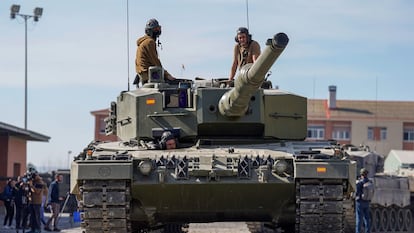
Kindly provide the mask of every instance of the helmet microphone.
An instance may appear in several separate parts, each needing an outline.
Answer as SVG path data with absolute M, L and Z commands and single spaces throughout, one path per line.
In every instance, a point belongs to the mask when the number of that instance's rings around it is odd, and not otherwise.
M 153 38 L 157 38 L 161 33 L 161 26 L 156 19 L 152 18 L 153 19 L 148 20 L 147 24 L 146 22 L 145 32 L 147 35 Z

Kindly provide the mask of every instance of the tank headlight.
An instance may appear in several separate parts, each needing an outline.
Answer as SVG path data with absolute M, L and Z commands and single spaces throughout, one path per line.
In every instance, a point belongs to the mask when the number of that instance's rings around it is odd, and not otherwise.
M 152 169 L 152 165 L 151 161 L 145 160 L 147 161 L 141 161 L 138 166 L 140 171 L 143 175 L 149 175 Z
M 284 160 L 276 160 L 273 165 L 273 171 L 277 173 L 278 174 L 282 174 L 287 171 L 288 166 L 287 162 Z

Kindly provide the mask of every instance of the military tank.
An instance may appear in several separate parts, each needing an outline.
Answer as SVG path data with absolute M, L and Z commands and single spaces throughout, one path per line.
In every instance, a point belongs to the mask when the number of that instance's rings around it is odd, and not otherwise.
M 356 161 L 357 165 L 357 169 L 365 168 L 369 171 L 368 176 L 373 182 L 374 186 L 374 194 L 370 204 L 371 220 L 371 232 L 380 233 L 388 233 L 413 232 L 413 207 L 411 190 L 414 188 L 410 185 L 410 177 L 403 173 L 398 174 L 392 171 L 384 171 L 384 161 L 386 161 L 383 155 L 377 154 L 368 147 L 363 145 L 359 146 L 349 145 L 343 145 L 342 148 L 347 156 L 352 160 Z
M 341 150 L 332 142 L 306 142 L 307 128 L 307 98 L 281 90 L 261 88 L 267 73 L 289 42 L 287 34 L 279 33 L 266 41 L 266 47 L 255 63 L 245 65 L 237 76 L 233 87 L 228 87 L 226 79 L 215 79 L 175 80 L 172 84 L 164 81 L 162 67 L 149 68 L 149 82 L 136 90 L 121 92 L 116 101 L 111 103 L 110 114 L 107 120 L 107 134 L 117 134 L 119 142 L 92 142 L 71 164 L 71 192 L 77 195 L 82 213 L 81 225 L 84 232 L 143 232 L 157 229 L 166 232 L 184 232 L 189 223 L 198 223 L 236 221 L 247 222 L 251 232 L 349 232 L 354 231 L 354 213 L 351 196 L 355 190 L 356 168 L 355 163 L 345 157 Z M 178 145 L 176 149 L 164 150 L 166 142 L 160 138 L 166 132 L 172 133 Z

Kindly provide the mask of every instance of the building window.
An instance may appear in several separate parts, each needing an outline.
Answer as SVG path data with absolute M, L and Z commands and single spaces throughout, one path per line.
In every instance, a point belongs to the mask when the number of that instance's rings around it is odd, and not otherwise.
M 339 140 L 349 140 L 350 138 L 350 129 L 348 128 L 334 128 L 332 132 L 332 139 Z
M 386 140 L 387 138 L 387 128 L 385 127 L 368 127 L 367 136 L 368 140 L 377 140 L 375 141 Z
M 414 141 L 414 129 L 404 129 L 403 136 L 403 140 L 406 141 Z
M 105 119 L 104 117 L 100 117 L 99 122 L 99 133 L 104 135 L 106 134 L 105 132 L 106 124 L 104 120 Z
M 13 166 L 13 176 L 16 177 L 20 176 L 22 173 L 21 168 L 21 164 L 19 163 L 14 163 Z
M 309 126 L 307 132 L 307 137 L 311 139 L 324 139 L 324 136 L 325 130 L 323 126 Z
M 387 128 L 383 127 L 385 128 L 381 128 L 380 131 L 380 139 L 382 140 L 386 140 L 387 138 Z
M 372 127 L 368 127 L 368 137 L 367 135 L 368 140 L 374 140 L 374 128 Z

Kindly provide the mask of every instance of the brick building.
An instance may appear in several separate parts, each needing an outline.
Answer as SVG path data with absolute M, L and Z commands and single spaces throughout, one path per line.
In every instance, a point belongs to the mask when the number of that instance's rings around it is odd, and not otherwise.
M 95 118 L 95 123 L 94 140 L 97 141 L 115 141 L 118 139 L 116 135 L 108 135 L 108 137 L 105 133 L 105 126 L 106 124 L 104 120 L 107 116 L 108 118 L 109 110 L 110 109 L 103 109 L 99 110 L 93 111 L 91 113 Z
M 352 144 L 356 145 L 363 144 L 367 145 L 373 150 L 383 155 L 388 155 L 391 149 L 400 150 L 414 150 L 414 101 L 377 101 L 355 100 L 336 100 L 336 86 L 329 86 L 329 99 L 308 99 L 308 140 L 334 139 L 343 144 Z
M 31 141 L 48 142 L 50 137 L 43 135 L 33 131 L 23 129 L 6 123 L 0 122 L 0 189 L 2 191 L 8 177 L 16 177 L 26 172 L 27 156 L 27 141 Z

